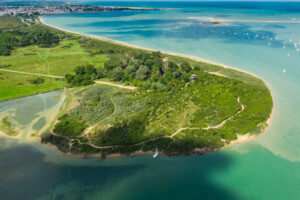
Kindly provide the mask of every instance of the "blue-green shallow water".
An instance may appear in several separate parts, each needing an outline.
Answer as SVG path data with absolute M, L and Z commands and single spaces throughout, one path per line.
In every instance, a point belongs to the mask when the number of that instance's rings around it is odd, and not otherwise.
M 220 151 L 206 154 L 202 156 L 161 157 L 154 159 L 149 155 L 104 160 L 70 158 L 59 153 L 47 146 L 28 140 L 26 136 L 31 127 L 44 117 L 52 114 L 61 102 L 53 98 L 58 93 L 52 93 L 29 97 L 0 104 L 0 114 L 12 113 L 17 124 L 26 131 L 20 139 L 0 138 L 0 199 L 144 199 L 300 199 L 300 122 L 299 118 L 300 108 L 300 54 L 293 45 L 300 42 L 300 24 L 227 22 L 219 26 L 201 25 L 201 19 L 195 17 L 208 17 L 228 19 L 275 20 L 290 20 L 294 18 L 300 21 L 300 3 L 247 3 L 151 2 L 101 2 L 101 4 L 110 5 L 176 8 L 172 10 L 149 12 L 117 12 L 97 14 L 43 17 L 46 23 L 73 31 L 110 38 L 149 48 L 192 55 L 235 67 L 255 74 L 264 79 L 272 90 L 275 106 L 272 122 L 266 133 L 250 142 L 225 148 Z M 283 74 L 283 68 L 288 71 Z

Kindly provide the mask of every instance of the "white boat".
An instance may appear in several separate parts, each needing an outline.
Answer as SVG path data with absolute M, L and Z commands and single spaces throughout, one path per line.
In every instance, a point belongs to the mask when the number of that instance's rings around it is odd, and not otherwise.
M 156 147 L 156 151 L 154 155 L 153 154 L 153 158 L 155 158 L 159 155 L 158 150 Z

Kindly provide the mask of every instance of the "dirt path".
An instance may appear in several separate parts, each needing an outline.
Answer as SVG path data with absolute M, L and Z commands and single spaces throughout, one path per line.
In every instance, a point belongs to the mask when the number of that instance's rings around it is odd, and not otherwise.
M 245 108 L 245 107 L 240 101 L 240 97 L 238 97 L 237 100 L 240 105 L 241 105 L 241 109 L 237 111 L 234 115 L 226 119 L 219 124 L 215 126 L 211 127 L 209 126 L 205 128 L 197 127 L 186 127 L 178 129 L 176 132 L 171 135 L 167 136 L 163 136 L 146 140 L 135 144 L 131 144 L 134 146 L 141 145 L 145 143 L 159 139 L 165 138 L 169 138 L 175 140 L 174 137 L 182 131 L 187 130 L 195 130 L 204 129 L 202 130 L 216 129 L 220 128 L 228 121 L 241 113 Z M 125 146 L 123 145 L 119 145 L 103 146 L 99 146 L 89 143 L 83 143 L 78 140 L 77 140 L 79 144 L 82 144 L 89 145 L 94 148 L 101 149 L 105 149 L 109 148 Z M 126 86 L 119 85 L 107 82 L 97 81 L 96 82 L 100 84 L 105 84 L 119 87 L 128 89 L 128 87 L 132 90 L 134 89 L 132 88 L 136 89 L 136 87 Z M 104 120 L 101 120 L 94 125 L 86 129 L 86 130 L 83 135 L 79 136 L 82 137 L 89 134 L 88 133 L 100 122 Z M 114 106 L 114 111 L 112 114 L 105 118 L 106 119 L 110 117 L 115 114 L 116 110 L 116 106 L 113 100 L 111 95 L 111 100 Z M 52 132 L 51 133 L 56 136 L 60 136 L 62 135 L 58 135 Z M 63 136 L 61 137 L 68 138 L 64 136 Z M 69 142 L 71 143 L 73 140 Z
M 37 76 L 41 76 L 53 78 L 57 78 L 64 79 L 64 77 L 62 76 L 51 75 L 35 73 L 27 72 L 12 70 L 4 69 L 0 69 L 0 71 L 2 71 L 16 73 L 31 75 Z M 113 83 L 101 81 L 95 81 L 95 83 L 100 84 L 108 85 L 117 87 L 125 89 L 133 90 L 137 89 L 137 87 L 131 86 L 126 86 Z M 48 66 L 49 66 L 49 64 L 45 59 L 41 57 L 41 59 L 42 59 L 46 62 L 47 66 Z M 49 67 L 48 67 L 47 68 L 47 73 L 49 73 Z
M 201 129 L 205 130 L 212 129 L 217 129 L 221 127 L 229 120 L 240 114 L 245 108 L 245 107 L 240 101 L 240 97 L 238 97 L 237 100 L 240 104 L 241 105 L 241 109 L 232 116 L 226 119 L 220 123 L 220 124 L 213 127 L 208 127 L 204 128 L 198 127 L 187 127 L 178 129 L 176 132 L 171 135 L 167 136 L 163 136 L 155 138 L 154 138 L 137 143 L 135 144 L 131 144 L 134 146 L 141 145 L 145 143 L 159 139 L 165 138 L 169 138 L 174 140 L 175 141 L 174 137 L 182 131 L 187 130 L 196 130 Z M 81 144 L 89 145 L 94 148 L 101 149 L 106 149 L 108 148 L 121 147 L 126 145 L 119 145 L 103 146 L 99 146 L 89 143 L 82 143 L 79 141 L 77 141 Z
M 245 109 L 244 105 L 240 102 L 240 97 L 238 97 L 237 100 L 240 104 L 241 106 L 241 110 L 240 110 L 234 115 L 230 117 L 223 121 L 218 125 L 211 127 L 208 126 L 207 128 L 202 128 L 205 130 L 213 129 L 217 129 L 223 126 L 226 122 L 239 114 Z
M 126 86 L 112 83 L 108 82 L 100 81 L 95 81 L 95 83 L 107 85 L 114 86 L 121 88 L 132 90 L 138 89 L 136 88 L 138 87 L 130 86 Z
M 27 72 L 20 71 L 10 70 L 4 69 L 0 69 L 0 71 L 2 71 L 16 73 L 31 75 L 37 76 L 41 76 L 53 78 L 57 78 L 64 79 L 64 78 L 65 77 L 52 75 L 42 74 Z
M 50 73 L 50 65 L 46 58 L 42 57 L 38 52 L 37 54 L 46 64 L 46 69 L 48 76 Z
M 111 101 L 114 106 L 114 111 L 107 117 L 99 121 L 92 126 L 88 127 L 84 133 L 84 134 L 79 137 L 82 137 L 87 135 L 88 138 L 88 135 L 91 131 L 93 129 L 102 121 L 107 119 L 111 117 L 116 113 L 116 109 L 117 109 L 116 105 L 113 100 L 112 95 L 111 96 Z

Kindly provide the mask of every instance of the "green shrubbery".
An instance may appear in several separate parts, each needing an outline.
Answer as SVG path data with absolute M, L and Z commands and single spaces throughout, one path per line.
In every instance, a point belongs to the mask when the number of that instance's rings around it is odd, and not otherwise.
M 72 119 L 68 116 L 70 115 L 65 115 L 60 118 L 59 117 L 60 122 L 56 124 L 53 131 L 56 133 L 66 136 L 76 136 L 81 134 L 86 127 L 85 122 L 77 120 Z
M 80 96 L 81 93 L 85 93 L 80 102 L 80 105 L 75 108 L 71 111 L 70 116 L 71 117 L 75 120 L 79 118 L 82 119 L 88 123 L 86 124 L 92 125 L 99 121 L 100 120 L 105 118 L 109 116 L 113 113 L 115 108 L 111 99 L 114 91 L 112 88 L 103 86 L 99 86 L 101 87 L 95 87 L 85 90 L 81 91 Z
M 114 144 L 122 145 L 126 145 L 135 144 L 145 139 L 144 134 L 142 134 L 146 132 L 145 128 L 148 121 L 147 118 L 147 113 L 141 113 L 129 119 L 124 119 L 117 121 L 114 122 L 111 127 L 110 127 L 106 130 L 102 132 L 97 132 L 100 136 L 96 143 L 99 145 L 116 145 Z
M 92 143 L 101 146 L 108 146 L 115 145 L 119 147 L 104 151 L 106 152 L 123 153 L 127 153 L 142 149 L 145 150 L 152 150 L 156 146 L 164 150 L 165 153 L 175 154 L 180 153 L 187 153 L 196 148 L 203 148 L 214 149 L 223 146 L 223 139 L 230 141 L 236 139 L 238 134 L 254 133 L 261 129 L 257 125 L 268 118 L 272 104 L 272 100 L 266 88 L 264 89 L 243 83 L 243 82 L 209 74 L 200 70 L 192 70 L 189 72 L 197 75 L 197 81 L 186 84 L 184 80 L 180 79 L 175 79 L 164 84 L 165 90 L 156 89 L 148 90 L 147 87 L 141 86 L 139 92 L 123 91 L 120 89 L 104 86 L 91 87 L 83 91 L 77 95 L 83 95 L 79 106 L 71 110 L 69 118 L 76 120 L 78 119 L 90 122 L 90 125 L 97 124 L 98 129 L 92 131 L 92 137 L 79 138 L 86 143 Z M 208 126 L 214 126 L 219 124 L 226 119 L 235 115 L 241 108 L 241 104 L 236 100 L 239 96 L 242 104 L 247 108 L 237 116 L 225 123 L 221 128 L 206 130 L 202 129 Z M 173 139 L 161 138 L 172 134 L 182 127 L 197 127 L 200 129 L 183 131 Z M 82 145 L 78 144 L 74 148 L 75 153 L 83 152 Z M 137 143 L 154 138 L 160 138 L 139 145 Z M 90 146 L 86 145 L 83 147 L 89 152 L 93 151 Z M 148 79 L 143 85 L 147 83 L 152 84 Z M 158 79 L 156 85 L 161 84 Z
M 44 79 L 39 77 L 40 78 L 38 78 L 31 80 L 30 79 L 30 83 L 37 85 L 40 84 L 42 84 L 46 81 Z
M 65 77 L 66 81 L 72 86 L 84 86 L 89 85 L 94 83 L 93 80 L 97 78 L 97 69 L 93 67 L 95 66 L 89 65 L 85 65 L 87 66 L 79 66 L 74 69 L 75 75 L 66 74 Z

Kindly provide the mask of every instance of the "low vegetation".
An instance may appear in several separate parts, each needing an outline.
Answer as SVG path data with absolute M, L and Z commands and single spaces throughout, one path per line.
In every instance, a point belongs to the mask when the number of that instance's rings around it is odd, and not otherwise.
M 135 91 L 128 91 L 108 86 L 93 86 L 74 94 L 80 98 L 80 104 L 69 112 L 68 118 L 89 125 L 86 129 L 69 137 L 69 132 L 60 133 L 62 136 L 72 138 L 72 146 L 66 150 L 75 153 L 99 153 L 103 154 L 120 153 L 130 153 L 141 150 L 145 151 L 152 150 L 156 147 L 168 154 L 188 153 L 197 148 L 217 149 L 236 139 L 237 135 L 256 134 L 262 131 L 263 126 L 268 118 L 272 107 L 272 100 L 268 89 L 250 85 L 241 81 L 206 73 L 197 66 L 191 66 L 187 63 L 183 63 L 179 66 L 174 63 L 164 63 L 162 55 L 156 52 L 155 56 L 151 53 L 148 58 L 158 59 L 157 63 L 161 63 L 161 66 L 171 66 L 171 69 L 149 69 L 146 78 L 140 79 L 136 73 L 134 77 L 125 75 L 128 66 L 123 68 L 124 72 L 121 80 L 129 84 L 136 84 L 139 88 Z M 51 142 L 58 139 L 52 135 L 47 135 L 43 138 L 43 142 Z M 110 70 L 105 71 L 103 67 L 103 75 L 112 79 L 110 73 L 116 66 Z M 56 126 L 65 126 L 67 130 L 69 125 L 62 120 Z M 195 81 L 190 80 L 191 73 L 197 77 Z M 160 71 L 162 75 L 157 75 Z
M 68 136 L 75 136 L 81 134 L 82 132 L 85 128 L 86 127 L 84 123 L 80 120 L 76 120 L 70 119 L 70 117 L 66 114 L 59 118 L 60 122 L 61 123 L 57 123 L 54 128 L 54 132 Z

